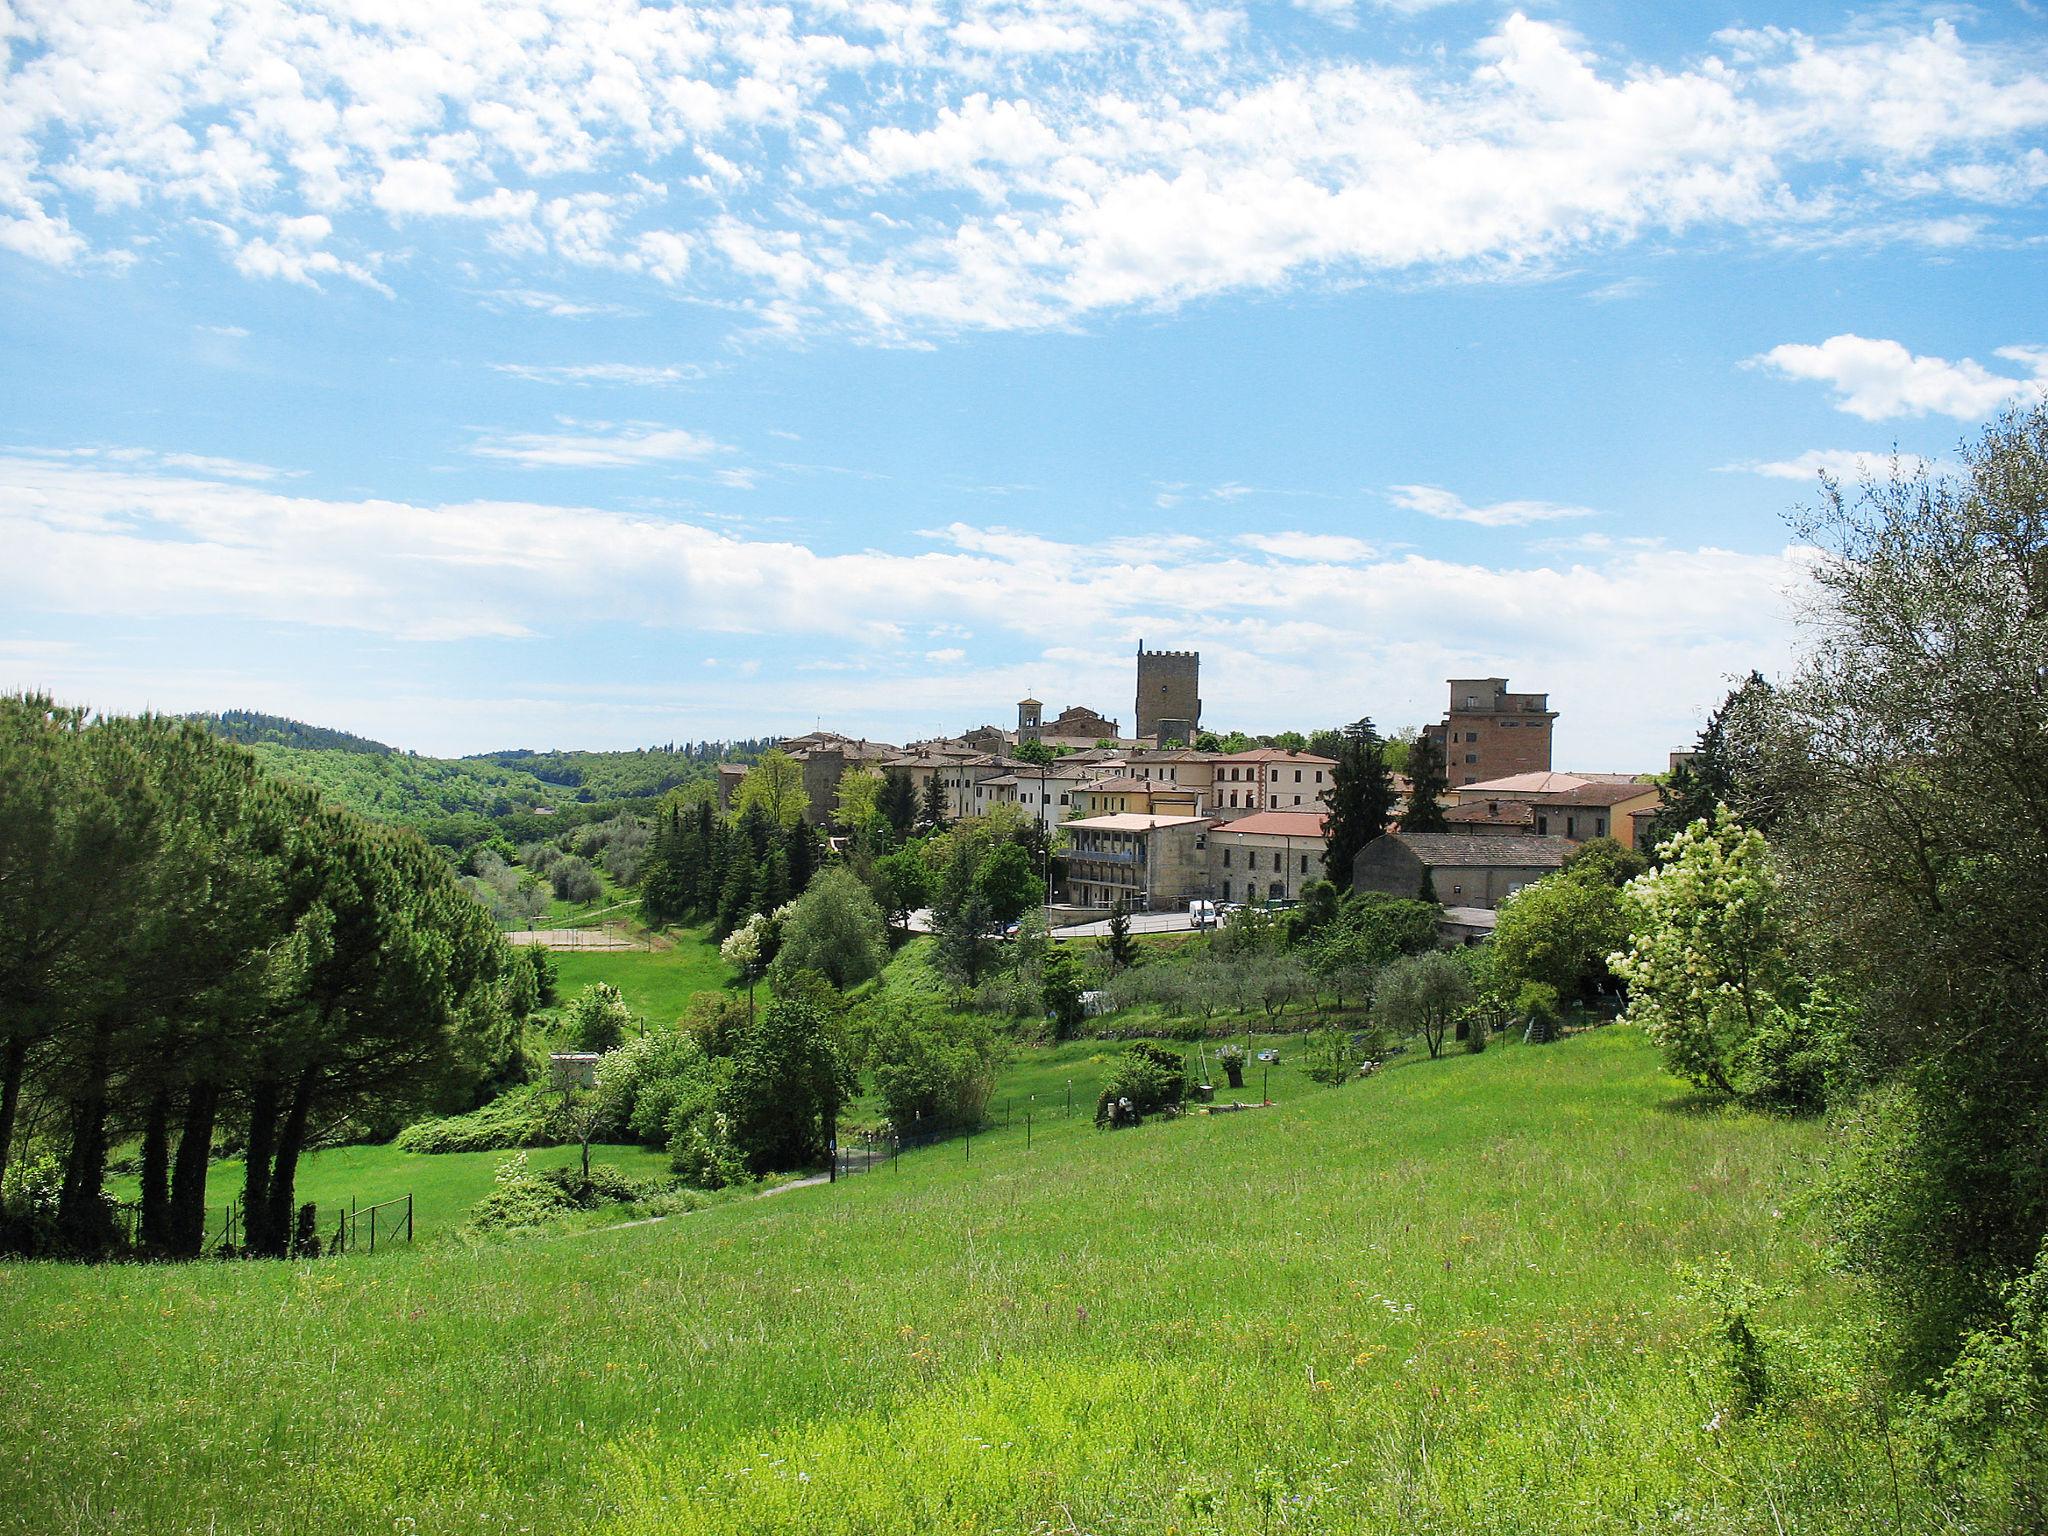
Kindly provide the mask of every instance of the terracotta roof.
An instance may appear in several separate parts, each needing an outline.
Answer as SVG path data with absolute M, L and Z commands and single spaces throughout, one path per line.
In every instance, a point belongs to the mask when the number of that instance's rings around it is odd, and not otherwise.
M 1261 812 L 1227 821 L 1217 828 L 1218 833 L 1239 833 L 1274 836 L 1324 837 L 1328 817 L 1324 814 L 1290 810 Z
M 1429 867 L 1560 867 L 1577 846 L 1566 838 L 1510 835 L 1437 833 L 1400 833 L 1388 835 L 1404 845 Z

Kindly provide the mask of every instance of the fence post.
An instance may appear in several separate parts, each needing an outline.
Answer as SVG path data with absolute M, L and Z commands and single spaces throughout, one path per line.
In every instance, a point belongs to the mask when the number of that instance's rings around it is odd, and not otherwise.
M 369 1251 L 374 1254 L 376 1243 L 377 1219 L 377 1207 L 373 1205 L 370 1212 L 372 1218 Z
M 410 1246 L 413 1241 L 414 1236 L 413 1223 L 413 1194 L 409 1191 L 407 1197 L 406 1232 L 406 1240 Z

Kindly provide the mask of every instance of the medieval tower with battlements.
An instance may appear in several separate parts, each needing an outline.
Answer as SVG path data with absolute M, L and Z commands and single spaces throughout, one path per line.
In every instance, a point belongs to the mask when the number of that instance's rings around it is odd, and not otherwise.
M 1160 741 L 1175 740 L 1191 747 L 1200 728 L 1199 651 L 1148 651 L 1140 640 L 1137 655 L 1136 738 Z

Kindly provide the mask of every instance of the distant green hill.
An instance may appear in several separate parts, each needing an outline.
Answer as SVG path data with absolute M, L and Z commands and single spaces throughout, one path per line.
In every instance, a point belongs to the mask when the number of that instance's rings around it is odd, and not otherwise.
M 395 755 L 395 749 L 383 743 L 342 731 L 314 726 L 286 717 L 245 710 L 228 710 L 213 714 L 197 713 L 188 717 L 216 736 L 246 745 L 265 745 L 377 755 Z
M 413 828 L 435 843 L 461 851 L 501 834 L 516 845 L 657 797 L 712 773 L 722 756 L 757 756 L 765 741 L 683 743 L 619 752 L 509 750 L 456 759 L 422 757 L 361 736 L 255 711 L 230 710 L 189 717 L 212 733 L 249 746 L 270 771 L 316 787 L 331 801 L 378 820 Z
M 530 774 L 481 762 L 441 760 L 398 753 L 379 755 L 347 750 L 311 750 L 264 742 L 251 747 L 268 770 L 316 787 L 327 799 L 378 820 L 415 828 L 434 842 L 462 848 L 487 839 L 502 824 L 530 814 L 538 807 L 554 810 L 576 802 L 575 791 L 544 782 Z

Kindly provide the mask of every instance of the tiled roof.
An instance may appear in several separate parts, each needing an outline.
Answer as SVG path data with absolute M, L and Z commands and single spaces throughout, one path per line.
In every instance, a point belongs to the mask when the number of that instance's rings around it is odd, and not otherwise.
M 1230 820 L 1218 826 L 1218 833 L 1239 833 L 1273 836 L 1323 837 L 1328 817 L 1324 814 L 1301 811 L 1266 811 Z
M 1435 833 L 1388 834 L 1405 846 L 1430 867 L 1560 867 L 1577 845 L 1562 837 L 1535 837 L 1514 835 Z

